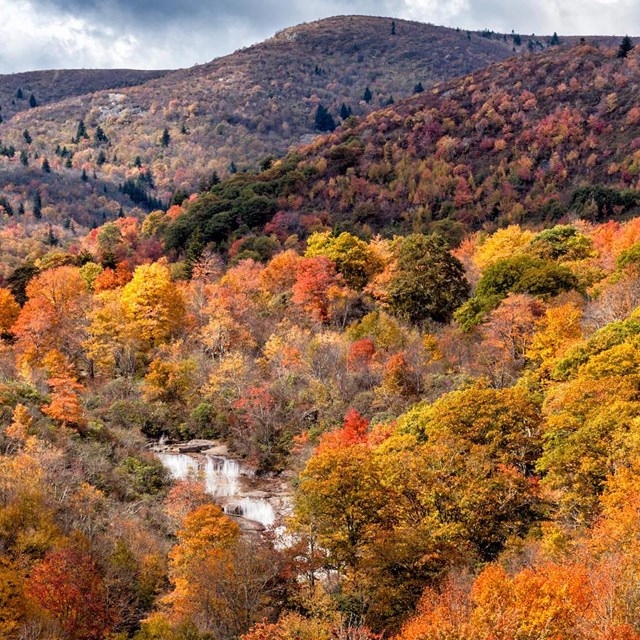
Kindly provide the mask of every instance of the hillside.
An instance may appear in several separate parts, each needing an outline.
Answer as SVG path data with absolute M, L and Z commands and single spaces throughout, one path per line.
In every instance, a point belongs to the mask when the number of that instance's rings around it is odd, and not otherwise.
M 30 99 L 33 94 L 37 105 L 45 105 L 73 97 L 104 90 L 136 86 L 153 79 L 167 75 L 168 71 L 154 71 L 123 69 L 74 69 L 70 70 L 58 70 L 38 71 L 0 75 L 0 113 L 5 122 L 19 112 L 31 109 Z
M 65 100 L 21 113 L 0 127 L 0 139 L 6 147 L 15 146 L 15 157 L 0 159 L 0 177 L 16 208 L 20 200 L 32 197 L 22 186 L 12 190 L 14 167 L 22 150 L 27 154 L 31 166 L 38 166 L 46 155 L 53 171 L 62 177 L 68 197 L 49 195 L 60 219 L 88 212 L 100 222 L 102 213 L 113 217 L 121 204 L 111 199 L 96 210 L 93 203 L 82 204 L 86 190 L 77 181 L 83 169 L 115 188 L 129 177 L 135 179 L 150 170 L 156 190 L 153 195 L 166 202 L 174 189 L 196 190 L 202 177 L 209 178 L 214 170 L 224 177 L 233 168 L 254 168 L 265 156 L 284 154 L 290 146 L 307 141 L 319 133 L 315 127 L 315 114 L 320 103 L 329 110 L 337 124 L 342 103 L 357 117 L 413 93 L 416 84 L 428 87 L 436 82 L 464 75 L 513 54 L 512 38 L 490 37 L 415 22 L 354 16 L 328 19 L 287 29 L 267 41 L 206 64 L 171 73 L 138 87 L 102 91 Z M 86 126 L 89 136 L 73 143 L 81 118 Z M 98 124 L 107 136 L 101 143 L 93 138 Z M 165 127 L 171 139 L 165 148 L 160 140 Z M 23 133 L 26 128 L 34 142 L 26 144 Z M 35 173 L 28 178 L 34 186 L 39 180 Z M 368 102 L 364 100 L 367 86 L 372 94 Z
M 246 235 L 248 227 L 257 231 L 278 212 L 266 230 L 284 239 L 292 233 L 305 234 L 323 225 L 364 234 L 440 230 L 459 237 L 460 231 L 522 222 L 538 224 L 577 216 L 596 221 L 637 211 L 639 201 L 640 99 L 636 90 L 640 77 L 640 50 L 634 49 L 627 59 L 617 59 L 615 49 L 584 45 L 554 49 L 493 65 L 467 77 L 438 85 L 432 90 L 379 111 L 312 144 L 275 167 L 256 176 L 238 176 L 188 206 L 188 214 L 178 218 L 169 231 L 169 246 L 181 247 L 192 230 L 199 227 L 203 239 L 223 243 L 237 230 Z M 262 206 L 245 215 L 246 203 L 262 197 Z
M 181 99 L 162 94 L 175 74 L 189 97 L 209 86 L 204 67 L 170 74 L 142 85 L 36 107 L 3 126 L 0 152 L 0 422 L 0 640 L 640 640 L 640 96 L 640 46 L 630 51 L 568 39 L 548 49 L 520 40 L 523 53 L 368 113 L 369 105 L 339 128 L 255 169 L 211 179 L 188 196 L 189 182 L 203 168 L 214 170 L 223 146 L 205 149 L 208 113 L 202 96 L 185 122 Z M 249 131 L 259 105 L 272 104 L 269 119 L 304 111 L 318 100 L 287 103 L 299 89 L 274 83 L 274 94 L 266 103 L 260 89 L 232 112 L 247 121 L 230 127 L 246 159 L 271 142 L 285 144 L 283 130 Z M 295 51 L 303 35 L 324 28 L 318 23 L 283 32 L 262 47 Z M 247 49 L 252 71 L 274 59 Z M 486 33 L 479 45 L 505 47 L 505 39 Z M 56 113 L 71 113 L 56 144 Z M 168 208 L 172 175 L 185 181 Z M 229 71 L 229 86 L 241 90 L 248 80 Z M 476 36 L 445 32 L 464 48 Z M 336 84 L 321 99 L 357 90 Z M 384 91 L 369 84 L 376 102 L 386 102 Z

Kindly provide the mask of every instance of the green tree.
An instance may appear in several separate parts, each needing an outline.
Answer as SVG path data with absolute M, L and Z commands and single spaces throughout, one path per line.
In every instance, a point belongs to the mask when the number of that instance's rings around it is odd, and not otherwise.
M 100 125 L 98 125 L 95 131 L 94 135 L 94 139 L 96 143 L 106 143 L 108 142 L 108 138 Z
M 424 92 L 424 88 L 421 82 L 419 81 L 414 87 L 413 93 L 416 94 Z
M 168 147 L 170 143 L 171 139 L 171 137 L 168 129 L 166 128 L 165 128 L 162 133 L 161 138 L 161 146 L 164 147 Z
M 45 173 L 49 173 L 51 172 L 51 168 L 48 159 L 45 157 L 43 160 L 42 164 L 42 168 Z
M 27 145 L 30 145 L 32 142 L 32 138 L 27 128 L 23 132 L 23 137 Z
M 449 251 L 444 240 L 439 236 L 431 235 L 413 234 L 405 237 L 396 253 L 397 265 L 388 287 L 386 297 L 393 311 L 398 315 L 418 324 L 428 320 L 440 322 L 448 322 L 457 308 L 467 299 L 469 292 L 469 284 L 465 277 L 463 266 Z
M 618 49 L 617 56 L 618 58 L 622 59 L 626 58 L 631 51 L 634 47 L 633 43 L 631 39 L 628 35 L 625 35 L 620 44 Z
M 38 106 L 38 105 L 37 101 L 33 93 L 30 95 L 29 104 L 31 108 L 34 108 Z
M 369 87 L 367 86 L 365 90 L 362 98 L 366 103 L 370 103 L 372 99 L 372 93 Z
M 42 201 L 40 193 L 36 192 L 33 202 L 33 212 L 34 218 L 38 219 L 42 219 Z
M 339 115 L 342 120 L 345 120 L 352 115 L 352 109 L 349 107 L 344 103 L 341 104 Z
M 363 289 L 374 274 L 382 270 L 383 263 L 380 257 L 370 248 L 368 244 L 350 233 L 344 232 L 337 236 L 332 236 L 327 232 L 322 233 L 318 232 L 308 238 L 306 256 L 311 257 L 323 255 L 334 262 L 337 270 L 343 277 L 346 284 L 357 291 Z
M 88 136 L 89 137 L 83 120 L 81 119 L 80 119 L 77 126 L 76 139 L 75 137 L 76 142 L 80 142 L 81 138 L 88 139 Z
M 322 104 L 318 105 L 315 117 L 315 129 L 322 132 L 332 132 L 336 127 L 335 121 L 332 116 L 327 109 Z

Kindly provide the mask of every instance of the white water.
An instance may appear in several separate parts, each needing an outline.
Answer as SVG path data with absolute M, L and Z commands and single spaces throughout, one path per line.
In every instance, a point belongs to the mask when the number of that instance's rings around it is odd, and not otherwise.
M 258 498 L 243 497 L 240 482 L 241 468 L 237 461 L 221 457 L 207 456 L 202 463 L 196 458 L 184 454 L 156 453 L 159 459 L 174 479 L 184 479 L 193 475 L 202 474 L 205 490 L 215 498 L 225 498 L 224 512 L 258 522 L 264 526 L 271 526 L 275 520 L 275 512 L 271 503 L 264 499 Z
M 233 515 L 238 515 L 250 520 L 258 522 L 265 526 L 269 526 L 273 524 L 275 520 L 275 515 L 273 507 L 269 502 L 263 499 L 249 498 L 243 498 L 225 506 L 225 513 Z
M 185 479 L 190 475 L 198 473 L 198 461 L 186 455 L 180 454 L 176 454 L 156 453 L 162 463 L 174 479 Z
M 204 471 L 206 487 L 207 492 L 216 497 L 229 497 L 238 495 L 240 489 L 239 485 L 240 467 L 237 461 L 224 458 L 215 457 L 207 457 Z

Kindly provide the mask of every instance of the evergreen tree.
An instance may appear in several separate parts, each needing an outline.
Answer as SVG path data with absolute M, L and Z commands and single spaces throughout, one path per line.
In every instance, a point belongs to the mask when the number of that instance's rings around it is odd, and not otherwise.
M 386 105 L 389 106 L 394 104 L 395 102 L 393 96 L 394 95 L 390 95 L 386 102 Z
M 85 169 L 83 168 L 82 172 L 81 179 L 83 182 L 87 182 L 88 180 L 88 176 Z
M 13 216 L 14 214 L 13 208 L 10 203 L 4 196 L 0 196 L 0 208 L 4 210 L 5 213 L 9 216 Z
M 20 100 L 24 99 L 24 95 L 22 89 L 20 88 L 19 87 L 16 93 L 16 98 Z
M 633 48 L 634 46 L 632 41 L 630 37 L 626 35 L 621 42 L 617 53 L 617 57 L 622 59 L 626 58 Z
M 34 218 L 38 219 L 42 219 L 42 202 L 40 193 L 37 191 L 34 197 L 33 204 L 33 214 Z
M 170 134 L 167 128 L 166 127 L 163 131 L 161 138 L 161 146 L 166 147 L 168 147 L 171 139 Z
M 51 224 L 49 224 L 47 235 L 45 242 L 50 246 L 55 246 L 58 244 L 59 240 L 55 234 L 54 233 Z
M 365 90 L 363 95 L 363 99 L 366 103 L 370 103 L 372 99 L 372 93 L 369 88 L 368 85 Z
M 519 34 L 513 34 L 513 42 L 515 46 L 521 46 L 522 42 L 521 37 Z
M 28 166 L 29 162 L 29 157 L 26 151 L 22 150 L 20 154 L 20 161 L 24 167 Z
M 121 205 L 118 212 L 117 217 L 119 218 L 123 218 L 125 217 L 124 210 L 122 206 L 123 205 Z
M 23 132 L 23 137 L 26 143 L 26 144 L 30 145 L 32 142 L 32 138 L 28 130 L 26 128 Z
M 552 46 L 556 46 L 560 44 L 560 40 L 557 33 L 558 32 L 554 32 L 549 44 Z
M 45 157 L 43 160 L 42 164 L 42 168 L 45 173 L 50 173 L 51 171 L 50 165 L 48 159 Z
M 188 192 L 183 189 L 177 189 L 173 194 L 169 204 L 169 206 L 177 205 L 181 205 L 189 196 Z
M 75 139 L 75 140 L 77 144 L 82 138 L 87 139 L 89 138 L 84 122 L 82 119 L 80 119 L 77 126 L 76 138 Z
M 94 135 L 94 139 L 96 143 L 108 143 L 108 138 L 103 130 L 100 125 L 98 125 L 95 131 Z
M 266 171 L 272 168 L 273 164 L 273 156 L 267 156 L 260 161 L 259 164 L 260 171 Z
M 97 157 L 96 162 L 97 166 L 101 167 L 102 166 L 106 163 L 107 158 L 105 153 L 102 149 Z
M 424 92 L 424 88 L 421 82 L 419 81 L 414 87 L 413 93 L 416 94 Z
M 396 33 L 396 25 L 395 21 L 392 21 L 391 26 L 391 35 L 395 35 Z
M 24 215 L 25 213 L 25 209 L 24 204 L 25 203 L 21 202 L 18 208 L 18 215 Z
M 142 163 L 141 158 L 139 155 L 137 155 L 134 161 L 134 166 L 138 168 L 140 168 L 142 167 Z
M 323 132 L 329 132 L 333 131 L 336 127 L 335 121 L 332 116 L 326 108 L 322 105 L 318 105 L 315 117 L 315 130 Z
M 37 101 L 33 93 L 30 95 L 29 104 L 31 108 L 34 108 L 38 106 L 38 105 Z
M 190 279 L 193 273 L 193 269 L 195 265 L 201 257 L 205 246 L 200 229 L 197 229 L 190 237 L 186 247 L 186 255 L 185 264 L 188 278 Z
M 207 178 L 208 177 L 204 177 L 200 180 L 199 187 L 199 191 L 202 192 L 210 191 L 213 187 L 220 183 L 220 179 L 217 172 L 214 170 L 211 175 Z
M 237 165 L 232 160 L 228 167 L 228 170 L 230 174 L 236 174 L 238 171 Z
M 185 124 L 183 123 L 181 126 L 181 134 L 186 135 L 188 134 L 188 131 Z
M 350 106 L 349 107 L 344 103 L 341 104 L 339 115 L 342 120 L 346 120 L 348 117 L 352 115 L 352 110 Z
M 72 161 L 71 156 L 68 156 L 65 162 L 65 167 L 69 169 L 72 168 Z

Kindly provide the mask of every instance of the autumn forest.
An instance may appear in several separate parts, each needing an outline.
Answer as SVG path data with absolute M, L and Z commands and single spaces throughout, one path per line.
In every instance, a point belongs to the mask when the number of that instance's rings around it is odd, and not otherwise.
M 8 640 L 640 640 L 640 95 L 640 49 L 628 38 L 540 37 L 449 29 L 409 21 L 351 16 L 302 25 L 209 64 L 178 71 L 43 72 L 0 76 L 0 369 L 0 638 Z

